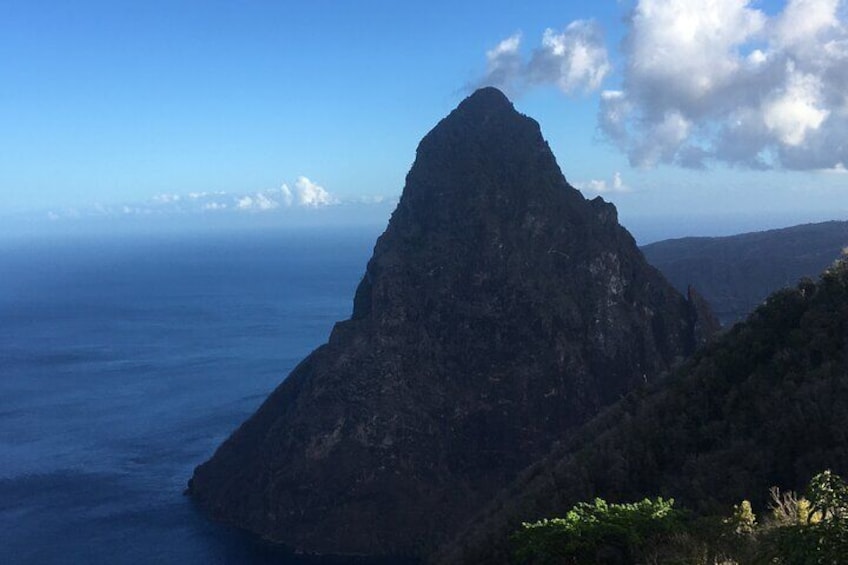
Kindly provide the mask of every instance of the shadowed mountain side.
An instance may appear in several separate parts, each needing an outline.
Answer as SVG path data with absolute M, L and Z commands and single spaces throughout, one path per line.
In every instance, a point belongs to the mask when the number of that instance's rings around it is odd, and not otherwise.
M 611 501 L 631 501 L 657 495 L 674 498 L 696 511 L 727 515 L 731 505 L 753 495 L 755 507 L 763 507 L 770 486 L 799 490 L 819 471 L 829 468 L 840 474 L 848 471 L 848 312 L 848 263 L 840 262 L 824 274 L 818 284 L 810 282 L 774 294 L 744 322 L 739 323 L 660 384 L 635 391 L 571 435 L 545 459 L 529 468 L 432 560 L 439 563 L 508 563 L 508 537 L 523 522 L 562 514 L 576 502 L 601 497 Z
M 384 234 L 379 238 L 355 298 L 352 319 L 336 325 L 328 342 L 305 359 L 258 410 L 195 473 L 189 488 L 191 495 L 216 518 L 305 551 L 337 554 L 426 555 L 529 464 L 549 452 L 552 442 L 643 382 L 657 378 L 705 338 L 695 307 L 674 290 L 642 256 L 628 232 L 618 225 L 615 208 L 599 198 L 588 202 L 566 182 L 536 122 L 518 113 L 500 91 L 487 87 L 469 97 L 422 140 L 399 203 Z
M 840 255 L 842 248 L 848 245 L 848 221 L 832 221 L 725 237 L 693 237 L 662 241 L 644 246 L 642 250 L 649 262 L 658 268 L 679 291 L 684 292 L 692 284 L 705 298 L 723 324 L 731 324 L 745 317 L 771 293 L 781 288 L 793 286 L 803 277 L 815 277 Z

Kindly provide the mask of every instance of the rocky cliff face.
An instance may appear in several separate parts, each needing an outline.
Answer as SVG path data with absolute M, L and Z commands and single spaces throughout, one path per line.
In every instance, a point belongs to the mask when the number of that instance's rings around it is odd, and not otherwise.
M 336 325 L 328 342 L 305 359 L 253 415 L 195 473 L 188 492 L 215 517 L 308 552 L 425 555 L 527 465 L 545 455 L 557 439 L 638 384 L 657 378 L 677 359 L 690 353 L 702 336 L 696 335 L 697 310 L 646 263 L 630 235 L 618 224 L 615 208 L 599 198 L 588 201 L 566 182 L 536 122 L 518 113 L 500 91 L 487 87 L 469 97 L 422 140 L 399 203 L 384 234 L 379 238 L 356 295 L 352 318 Z

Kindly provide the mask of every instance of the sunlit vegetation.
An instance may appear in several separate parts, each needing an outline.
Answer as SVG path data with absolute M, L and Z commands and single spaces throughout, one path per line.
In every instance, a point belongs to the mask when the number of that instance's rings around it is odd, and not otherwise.
M 771 489 L 769 503 L 758 517 L 747 499 L 734 507 L 728 516 L 699 516 L 676 507 L 674 500 L 658 498 L 627 504 L 611 504 L 601 499 L 577 504 L 562 517 L 526 523 L 512 536 L 513 556 L 518 563 L 531 565 L 623 564 L 758 565 L 834 565 L 848 561 L 848 485 L 836 474 L 826 470 L 811 479 L 804 495 Z

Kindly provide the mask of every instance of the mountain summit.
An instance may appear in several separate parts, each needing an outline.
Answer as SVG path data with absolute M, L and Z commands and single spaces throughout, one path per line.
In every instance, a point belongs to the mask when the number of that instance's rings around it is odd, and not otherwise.
M 321 553 L 426 555 L 525 467 L 545 455 L 556 440 L 637 385 L 658 377 L 704 338 L 696 309 L 645 262 L 630 234 L 618 224 L 616 209 L 599 198 L 589 201 L 566 182 L 535 121 L 518 113 L 502 92 L 486 87 L 465 100 L 421 140 L 400 201 L 356 291 L 352 319 L 336 324 L 327 343 L 312 352 L 208 461 L 197 468 L 188 491 L 214 517 L 301 550 Z

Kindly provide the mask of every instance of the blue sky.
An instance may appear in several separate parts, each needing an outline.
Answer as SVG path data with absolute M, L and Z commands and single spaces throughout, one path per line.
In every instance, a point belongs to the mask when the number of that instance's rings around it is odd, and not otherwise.
M 519 110 L 538 120 L 569 181 L 591 197 L 600 194 L 617 204 L 624 224 L 660 222 L 691 228 L 690 217 L 717 218 L 714 228 L 699 224 L 697 230 L 714 232 L 844 217 L 848 211 L 848 132 L 848 100 L 839 97 L 848 85 L 848 36 L 844 6 L 836 0 L 792 0 L 788 2 L 647 0 L 594 2 L 441 2 L 351 1 L 57 2 L 9 0 L 0 7 L 0 218 L 73 218 L 99 211 L 122 213 L 160 211 L 177 202 L 183 211 L 214 213 L 221 207 L 259 213 L 292 206 L 310 209 L 348 202 L 389 201 L 399 194 L 419 139 L 477 85 L 494 84 L 508 92 Z

